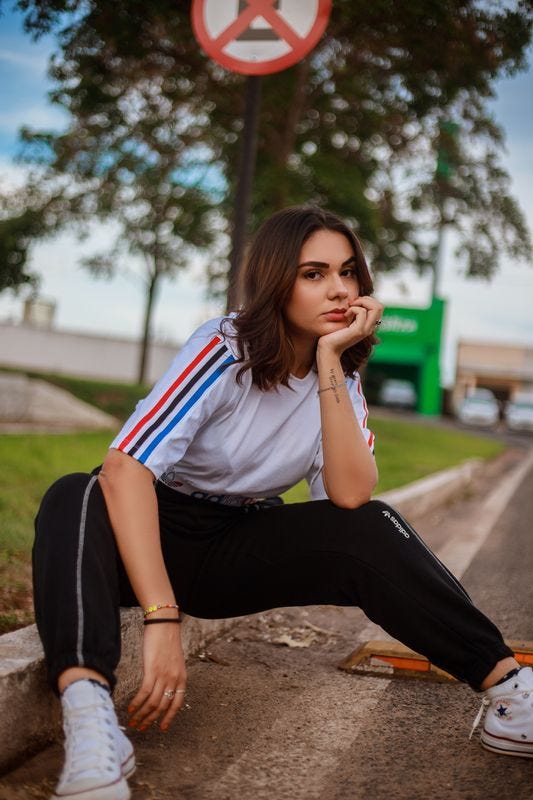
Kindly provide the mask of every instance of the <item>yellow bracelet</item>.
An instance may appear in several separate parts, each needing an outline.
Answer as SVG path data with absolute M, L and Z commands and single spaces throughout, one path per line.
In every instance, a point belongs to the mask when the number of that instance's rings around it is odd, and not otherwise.
M 317 395 L 328 390 L 333 390 L 339 387 L 345 386 L 348 383 L 345 381 L 341 382 L 343 383 L 339 383 L 320 389 L 317 390 Z
M 176 609 L 179 613 L 179 608 L 177 604 L 172 604 L 166 603 L 168 604 L 153 604 L 149 606 L 143 610 L 144 617 L 146 617 L 150 614 L 162 609 Z

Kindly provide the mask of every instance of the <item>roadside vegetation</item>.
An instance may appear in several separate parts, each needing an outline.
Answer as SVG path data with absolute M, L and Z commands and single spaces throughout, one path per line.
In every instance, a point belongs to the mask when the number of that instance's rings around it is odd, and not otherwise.
M 505 448 L 501 443 L 488 438 L 467 432 L 452 430 L 426 424 L 400 421 L 393 419 L 371 419 L 371 427 L 376 436 L 375 453 L 379 470 L 379 481 L 374 494 L 379 494 L 394 488 L 410 483 L 427 475 L 456 465 L 470 458 L 480 458 L 486 460 L 494 457 Z M 285 498 L 287 502 L 300 502 L 309 499 L 306 483 L 302 482 L 289 491 Z
M 0 439 L 0 457 L 3 467 L 0 477 L 0 634 L 33 621 L 31 598 L 31 547 L 33 536 L 33 519 L 42 494 L 53 481 L 65 473 L 76 471 L 89 471 L 102 462 L 110 440 L 109 432 L 92 433 L 3 435 Z M 413 423 L 376 418 L 372 426 L 376 436 L 376 453 L 380 470 L 379 493 L 410 482 L 430 473 L 452 466 L 472 457 L 492 458 L 504 448 L 501 444 L 473 434 Z M 112 396 L 104 384 L 95 384 L 92 389 L 82 385 L 79 395 L 85 392 L 85 399 L 92 395 L 94 403 L 108 412 L 112 406 L 117 416 L 123 417 L 134 405 L 139 392 L 127 386 L 123 397 Z M 288 492 L 285 498 L 287 502 L 296 502 L 308 499 L 307 486 L 303 482 Z M 69 381 L 69 388 L 76 393 L 76 386 L 93 382 Z M 62 385 L 67 388 L 67 378 Z

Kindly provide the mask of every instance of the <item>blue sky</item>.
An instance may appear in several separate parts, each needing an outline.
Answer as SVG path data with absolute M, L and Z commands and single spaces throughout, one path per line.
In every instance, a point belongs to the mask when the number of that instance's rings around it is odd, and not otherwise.
M 79 257 L 103 246 L 110 237 L 110 229 L 98 227 L 91 238 L 82 244 L 69 234 L 36 246 L 32 257 L 35 270 L 42 276 L 41 295 L 57 302 L 56 325 L 63 328 L 136 336 L 141 328 L 142 296 L 137 264 L 132 263 L 130 274 L 105 282 L 92 280 L 78 265 Z M 449 385 L 453 379 L 456 344 L 459 338 L 533 345 L 533 265 L 505 262 L 499 274 L 490 282 L 462 278 L 454 261 L 452 242 L 447 241 L 440 292 L 449 301 L 443 367 L 444 381 Z M 60 129 L 64 120 L 62 113 L 47 101 L 47 90 L 51 87 L 46 75 L 48 58 L 53 49 L 53 38 L 47 37 L 35 42 L 23 32 L 21 14 L 9 11 L 9 3 L 4 3 L 4 14 L 0 19 L 0 183 L 12 184 L 20 179 L 21 169 L 12 162 L 17 150 L 17 132 L 21 125 Z M 533 127 L 533 73 L 531 69 L 526 73 L 502 80 L 496 86 L 497 98 L 492 105 L 495 116 L 506 132 L 506 152 L 504 162 L 512 178 L 513 193 L 519 201 L 533 231 L 533 147 L 530 140 Z M 205 301 L 201 264 L 194 264 L 188 273 L 165 283 L 156 307 L 154 329 L 159 338 L 181 342 L 200 321 L 219 312 L 215 304 Z M 377 281 L 377 295 L 388 304 L 425 304 L 429 294 L 429 281 L 405 273 Z M 0 320 L 21 318 L 22 299 L 5 292 L 0 298 Z M 402 293 L 401 284 L 409 287 L 408 295 Z

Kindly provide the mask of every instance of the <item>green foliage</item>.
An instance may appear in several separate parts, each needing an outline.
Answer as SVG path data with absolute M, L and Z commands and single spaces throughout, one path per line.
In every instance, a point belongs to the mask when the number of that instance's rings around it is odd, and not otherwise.
M 28 248 L 32 239 L 42 235 L 41 215 L 27 208 L 20 216 L 11 216 L 0 220 L 0 293 L 7 289 L 16 291 L 21 285 L 36 285 L 37 277 L 27 271 L 27 262 Z
M 358 230 L 376 270 L 393 270 L 410 262 L 422 271 L 434 265 L 434 251 L 427 234 L 443 224 L 453 226 L 459 233 L 459 251 L 470 274 L 492 275 L 504 251 L 516 258 L 532 254 L 529 234 L 521 212 L 510 193 L 509 179 L 500 162 L 503 134 L 486 109 L 495 78 L 524 68 L 533 22 L 533 0 L 512 0 L 506 4 L 476 0 L 444 0 L 440 3 L 336 0 L 326 33 L 312 54 L 294 67 L 263 79 L 257 166 L 252 205 L 253 226 L 282 206 L 309 201 L 324 204 L 348 219 Z M 46 169 L 33 185 L 34 209 L 46 206 L 46 225 L 52 228 L 77 221 L 83 230 L 89 218 L 113 219 L 121 227 L 116 249 L 90 258 L 86 265 L 98 274 L 108 274 L 131 253 L 143 254 L 147 264 L 147 306 L 146 337 L 159 274 L 170 274 L 188 261 L 191 247 L 212 247 L 208 270 L 215 288 L 224 286 L 225 258 L 240 146 L 245 78 L 225 71 L 203 55 L 191 32 L 190 3 L 92 0 L 18 0 L 31 33 L 58 32 L 59 50 L 50 70 L 55 83 L 52 99 L 70 113 L 70 125 L 61 135 L 24 130 L 24 157 Z M 446 123 L 460 128 L 450 153 L 445 146 Z

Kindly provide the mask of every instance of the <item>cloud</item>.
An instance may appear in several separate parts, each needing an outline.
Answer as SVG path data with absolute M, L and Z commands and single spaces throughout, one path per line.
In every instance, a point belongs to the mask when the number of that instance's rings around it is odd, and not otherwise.
M 29 106 L 23 106 L 7 111 L 0 111 L 0 130 L 12 134 L 22 126 L 28 126 L 32 128 L 47 129 L 60 127 L 66 122 L 66 114 L 55 108 L 43 102 L 42 104 L 37 104 Z
M 0 183 L 2 190 L 12 191 L 10 190 L 19 188 L 25 183 L 29 170 L 27 166 L 23 165 L 14 164 L 4 159 L 0 158 Z
M 0 47 L 0 62 L 19 68 L 21 67 L 35 74 L 41 76 L 45 73 L 47 69 L 49 53 L 47 49 L 39 52 L 24 52 L 24 50 L 18 51 Z

